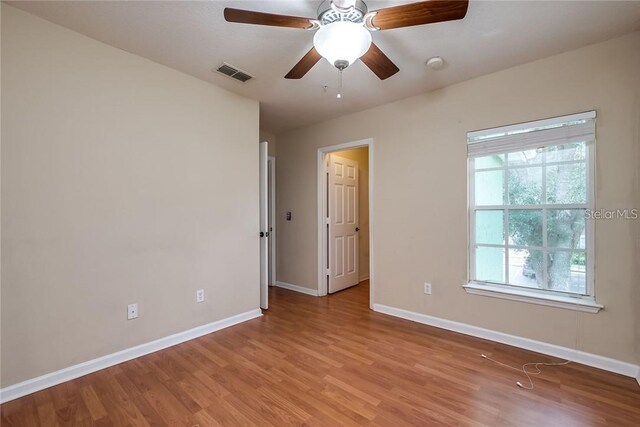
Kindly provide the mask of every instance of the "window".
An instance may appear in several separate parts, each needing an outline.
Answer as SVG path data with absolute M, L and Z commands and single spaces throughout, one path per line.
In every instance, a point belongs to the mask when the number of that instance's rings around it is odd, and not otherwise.
M 563 300 L 578 298 L 588 301 L 594 301 L 593 270 L 593 232 L 590 221 L 585 220 L 587 209 L 593 209 L 593 160 L 595 136 L 595 111 L 574 115 L 468 133 L 469 179 L 470 269 L 471 289 L 485 289 L 517 295 L 532 295 L 536 298 Z

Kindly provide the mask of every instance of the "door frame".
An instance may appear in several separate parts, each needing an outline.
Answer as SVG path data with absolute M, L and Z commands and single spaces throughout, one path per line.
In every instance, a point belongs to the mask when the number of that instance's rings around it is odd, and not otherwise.
M 269 179 L 270 183 L 269 193 L 270 191 L 269 205 L 271 217 L 271 228 L 269 235 L 269 247 L 271 258 L 270 272 L 274 281 L 267 284 L 270 286 L 275 286 L 276 280 L 276 221 L 276 205 L 275 207 L 276 199 L 276 160 L 275 156 L 268 156 L 269 173 L 270 173 Z
M 369 207 L 368 211 L 369 219 L 369 268 L 370 296 L 369 307 L 373 310 L 374 296 L 374 285 L 375 281 L 374 268 L 373 232 L 374 228 L 373 207 L 374 207 L 373 192 L 373 171 L 374 167 L 373 156 L 373 139 L 369 138 L 361 140 L 317 148 L 317 224 L 318 250 L 317 254 L 318 280 L 317 286 L 318 292 L 318 296 L 327 296 L 326 270 L 325 267 L 327 259 L 327 250 L 328 244 L 325 231 L 325 216 L 326 204 L 325 204 L 327 189 L 325 173 L 325 159 L 326 155 L 333 152 L 356 148 L 367 147 L 369 167 L 368 176 L 368 184 Z

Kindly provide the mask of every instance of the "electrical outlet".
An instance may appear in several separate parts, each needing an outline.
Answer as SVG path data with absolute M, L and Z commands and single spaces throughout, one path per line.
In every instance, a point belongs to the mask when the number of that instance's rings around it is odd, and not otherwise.
M 432 294 L 432 284 L 427 282 L 425 282 L 424 285 L 424 293 L 430 295 Z
M 204 289 L 201 289 L 196 291 L 196 302 L 199 303 L 204 302 L 205 298 L 204 291 Z
M 138 318 L 138 305 L 139 304 L 136 303 L 128 305 L 127 314 L 127 319 L 130 320 Z

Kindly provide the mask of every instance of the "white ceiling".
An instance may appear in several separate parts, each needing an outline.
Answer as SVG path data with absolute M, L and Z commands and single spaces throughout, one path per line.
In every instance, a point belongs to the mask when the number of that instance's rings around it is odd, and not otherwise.
M 9 2 L 14 6 L 103 42 L 260 101 L 261 105 L 261 128 L 275 133 L 328 119 L 442 87 L 478 76 L 624 34 L 640 28 L 640 1 L 471 1 L 464 20 L 373 33 L 374 42 L 400 67 L 400 73 L 382 82 L 359 61 L 344 71 L 343 99 L 335 99 L 339 73 L 326 61 L 322 60 L 302 80 L 286 80 L 282 78 L 312 46 L 313 32 L 302 30 L 226 23 L 222 14 L 225 6 L 315 18 L 319 1 L 252 0 L 203 2 L 183 1 L 73 1 Z M 244 84 L 212 72 L 223 60 L 257 76 L 254 80 Z M 426 59 L 438 55 L 446 60 L 446 68 L 433 72 L 424 65 Z M 367 1 L 370 11 L 412 1 Z M 330 86 L 326 94 L 321 87 L 325 85 Z

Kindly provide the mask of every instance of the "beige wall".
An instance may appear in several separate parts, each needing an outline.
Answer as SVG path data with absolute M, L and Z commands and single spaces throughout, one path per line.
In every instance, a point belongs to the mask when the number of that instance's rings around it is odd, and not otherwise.
M 258 220 L 258 103 L 133 55 L 95 41 L 2 4 L 2 328 L 1 376 L 4 386 L 259 307 Z M 126 305 L 139 302 L 139 319 L 126 321 Z M 206 302 L 195 304 L 195 291 L 205 288 Z
M 369 170 L 368 164 L 369 160 L 367 147 L 361 147 L 359 148 L 334 152 L 330 154 L 350 159 L 358 162 L 358 182 L 359 186 L 358 203 L 358 226 L 360 230 L 358 234 L 359 242 L 358 253 L 359 267 L 359 275 L 360 281 L 369 277 L 369 195 L 368 190 L 369 176 L 368 178 Z M 288 261 L 284 259 L 284 264 Z
M 597 207 L 609 209 L 639 207 L 638 165 L 640 106 L 640 32 L 481 77 L 439 90 L 326 122 L 278 135 L 278 255 L 281 262 L 278 271 L 279 280 L 312 288 L 317 287 L 316 176 L 317 148 L 372 137 L 374 170 L 372 207 L 374 299 L 378 303 L 500 331 L 632 362 L 640 362 L 638 342 L 640 320 L 639 293 L 640 221 L 601 221 L 596 224 L 596 278 L 597 298 L 606 308 L 597 315 L 466 294 L 461 286 L 467 279 L 466 131 L 597 109 Z M 295 221 L 287 224 L 282 220 L 285 209 L 294 211 Z M 423 281 L 433 282 L 433 296 L 423 295 Z

